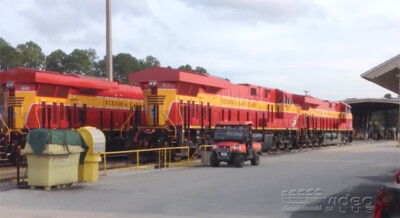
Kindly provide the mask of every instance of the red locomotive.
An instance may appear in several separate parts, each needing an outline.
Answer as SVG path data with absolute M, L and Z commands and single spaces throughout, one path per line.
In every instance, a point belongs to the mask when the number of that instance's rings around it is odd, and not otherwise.
M 82 126 L 92 126 L 103 130 L 106 135 L 108 150 L 116 150 L 123 149 L 123 139 L 127 131 L 141 122 L 142 116 L 141 108 L 142 102 L 142 92 L 139 87 L 131 86 L 96 78 L 23 68 L 15 68 L 0 73 L 0 142 L 0 153 L 2 161 L 7 161 L 19 149 L 24 145 L 25 136 L 30 129 L 39 128 L 78 128 Z
M 213 144 L 212 137 L 217 121 L 249 121 L 254 123 L 254 132 L 261 133 L 263 150 L 278 149 L 288 149 L 292 147 L 317 146 L 325 144 L 344 143 L 352 140 L 352 115 L 350 111 L 350 106 L 342 102 L 325 101 L 309 96 L 292 94 L 278 89 L 274 89 L 248 84 L 233 84 L 229 80 L 207 75 L 167 68 L 157 67 L 129 74 L 129 80 L 134 85 L 138 85 L 142 88 L 144 103 L 143 107 L 146 115 L 146 125 L 138 128 L 144 132 L 135 138 L 142 136 L 142 140 L 147 140 L 152 146 L 173 145 L 180 146 L 187 145 L 195 148 L 202 144 Z

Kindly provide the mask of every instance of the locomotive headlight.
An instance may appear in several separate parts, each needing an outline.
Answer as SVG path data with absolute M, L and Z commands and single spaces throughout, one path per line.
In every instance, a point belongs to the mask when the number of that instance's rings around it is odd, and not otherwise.
M 14 88 L 14 82 L 7 82 L 6 84 L 6 88 L 10 89 Z
M 149 86 L 152 87 L 156 87 L 157 85 L 157 81 L 153 80 L 149 81 Z
M 234 144 L 233 149 L 241 149 L 241 145 L 237 144 L 239 145 L 235 145 Z

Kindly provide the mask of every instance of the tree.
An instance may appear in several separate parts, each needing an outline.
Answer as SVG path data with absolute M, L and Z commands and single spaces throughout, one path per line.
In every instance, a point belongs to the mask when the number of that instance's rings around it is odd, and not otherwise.
M 45 69 L 47 70 L 59 72 L 65 72 L 66 70 L 66 65 L 65 67 L 66 60 L 68 57 L 68 55 L 64 52 L 62 50 L 58 49 L 59 50 L 54 51 L 46 57 L 46 62 Z
M 200 74 L 208 74 L 206 69 L 202 67 L 199 66 L 198 65 L 194 71 Z
M 141 69 L 146 69 L 151 68 L 156 66 L 160 66 L 160 63 L 157 58 L 154 57 L 149 55 L 150 56 L 148 56 L 143 60 L 138 61 L 140 62 Z
M 96 67 L 96 58 L 97 60 L 96 51 L 90 48 L 86 50 L 82 49 L 76 49 L 71 52 L 66 59 L 65 66 L 65 68 L 66 72 L 70 73 L 74 73 L 83 75 L 94 76 Z
M 20 61 L 17 50 L 13 47 L 7 42 L 2 38 L 0 38 L 0 70 L 5 70 L 16 67 L 20 65 Z
M 190 66 L 192 65 L 187 64 L 185 65 L 181 65 L 183 66 L 178 67 L 178 69 L 188 71 L 195 72 L 201 74 L 207 74 L 207 70 L 205 68 L 198 66 L 194 69 Z
M 23 44 L 21 44 L 17 45 L 16 49 L 19 55 L 21 63 L 24 67 L 32 68 L 41 69 L 44 67 L 45 61 L 45 56 L 40 46 L 32 41 L 30 41 Z
M 87 75 L 91 76 L 95 76 L 94 73 L 96 67 L 97 59 L 98 59 L 97 54 L 95 49 L 90 48 L 83 51 L 87 52 L 86 53 L 88 57 L 90 64 L 90 69 L 87 73 Z
M 134 57 L 131 55 L 127 53 L 119 53 L 118 55 L 114 57 L 114 62 L 113 60 L 114 66 L 113 65 L 114 73 L 114 78 L 122 82 L 127 84 L 129 83 L 128 78 L 128 74 L 132 72 L 135 72 L 141 70 L 141 67 L 138 60 Z
M 103 59 L 96 62 L 95 61 L 94 67 L 93 76 L 102 78 L 106 78 L 107 77 L 106 72 L 106 64 L 105 60 L 106 58 L 104 55 Z
M 179 67 L 177 68 L 180 70 L 191 71 L 192 73 L 193 70 L 191 66 L 192 65 L 187 64 L 186 65 L 182 65 Z

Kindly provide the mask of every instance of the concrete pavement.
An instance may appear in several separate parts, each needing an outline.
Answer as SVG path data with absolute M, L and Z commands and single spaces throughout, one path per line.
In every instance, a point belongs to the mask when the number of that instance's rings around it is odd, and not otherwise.
M 353 143 L 352 145 L 338 146 L 303 152 L 293 152 L 276 155 L 261 156 L 261 166 L 251 166 L 249 162 L 241 169 L 224 166 L 213 168 L 207 166 L 187 168 L 176 168 L 156 170 L 115 172 L 101 177 L 98 183 L 77 185 L 66 189 L 46 191 L 42 190 L 11 190 L 0 193 L 0 217 L 132 217 L 335 217 L 339 216 L 356 217 L 370 217 L 372 201 L 381 183 L 392 182 L 394 171 L 400 168 L 400 150 L 393 141 L 372 143 Z

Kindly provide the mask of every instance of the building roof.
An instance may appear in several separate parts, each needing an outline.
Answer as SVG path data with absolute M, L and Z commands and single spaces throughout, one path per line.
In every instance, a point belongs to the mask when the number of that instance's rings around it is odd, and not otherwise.
M 399 104 L 399 102 L 397 98 L 389 98 L 391 99 L 385 98 L 365 98 L 359 99 L 355 98 L 352 98 L 344 100 L 344 102 L 351 105 L 352 104 L 370 103 L 383 104 Z
M 400 64 L 400 55 L 398 55 L 377 66 L 362 74 L 361 77 L 374 83 L 378 84 L 378 85 L 396 93 L 399 93 L 399 78 L 396 76 L 399 74 Z
M 349 104 L 351 107 L 353 111 L 359 109 L 364 110 L 368 108 L 368 109 L 372 111 L 376 111 L 388 109 L 397 109 L 399 106 L 399 99 L 395 98 L 387 99 L 389 98 L 365 98 L 361 99 L 351 98 L 352 99 L 347 99 L 342 102 Z

